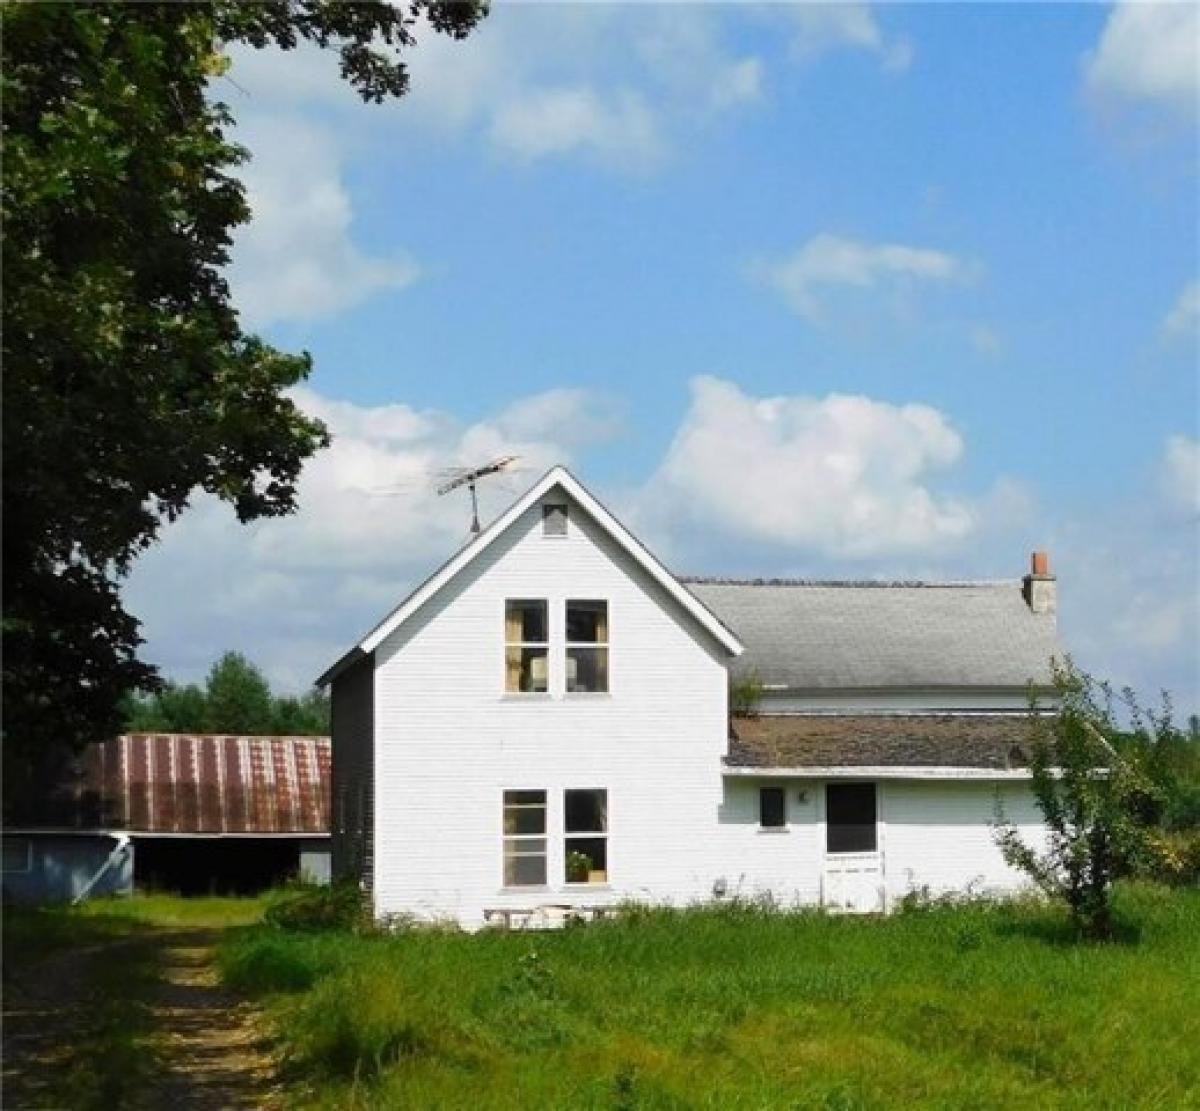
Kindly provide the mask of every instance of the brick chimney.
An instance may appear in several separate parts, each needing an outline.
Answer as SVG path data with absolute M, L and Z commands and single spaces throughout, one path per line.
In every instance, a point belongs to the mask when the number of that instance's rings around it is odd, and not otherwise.
M 1055 615 L 1057 606 L 1056 576 L 1051 573 L 1048 553 L 1044 551 L 1033 551 L 1031 558 L 1030 573 L 1023 578 L 1023 595 L 1032 613 Z

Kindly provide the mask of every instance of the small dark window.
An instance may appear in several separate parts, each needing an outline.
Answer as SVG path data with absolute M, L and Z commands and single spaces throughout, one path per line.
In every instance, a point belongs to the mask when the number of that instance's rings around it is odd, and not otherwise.
M 876 789 L 874 784 L 829 784 L 826 788 L 827 852 L 832 853 L 867 853 L 877 851 L 876 806 Z
M 567 532 L 568 510 L 566 504 L 543 504 L 543 535 L 548 536 L 565 536 Z
M 783 788 L 779 787 L 760 788 L 759 797 L 760 819 L 760 826 L 764 828 L 782 828 L 785 824 L 785 793 Z

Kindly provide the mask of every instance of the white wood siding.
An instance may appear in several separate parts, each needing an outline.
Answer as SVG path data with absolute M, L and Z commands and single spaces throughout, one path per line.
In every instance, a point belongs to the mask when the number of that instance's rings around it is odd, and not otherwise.
M 888 905 L 912 890 L 927 886 L 933 894 L 974 888 L 996 893 L 1017 891 L 1028 883 L 1025 877 L 1007 867 L 996 845 L 992 828 L 997 789 L 1001 792 L 1006 810 L 1033 844 L 1043 833 L 1031 791 L 1026 783 L 1003 783 L 875 781 L 877 786 L 878 844 Z M 718 837 L 711 842 L 710 867 L 730 893 L 751 897 L 768 895 L 783 906 L 820 903 L 826 844 L 825 781 L 800 779 L 746 779 L 730 777 L 726 782 Z M 782 831 L 759 828 L 759 788 L 766 786 L 784 786 L 787 824 Z
M 711 894 L 712 850 L 722 792 L 721 761 L 726 745 L 726 677 L 722 650 L 572 502 L 567 537 L 543 537 L 541 504 L 533 505 L 515 525 L 378 648 L 375 688 L 375 900 L 378 913 L 410 912 L 425 917 L 451 916 L 476 926 L 487 908 L 535 906 L 551 902 L 591 904 L 628 898 L 684 900 Z M 505 788 L 544 788 L 549 792 L 550 880 L 546 891 L 505 890 L 502 885 L 501 796 Z M 562 882 L 562 792 L 568 788 L 606 788 L 609 806 L 609 884 L 607 889 L 564 889 Z M 610 694 L 562 695 L 564 608 L 567 599 L 606 599 L 609 605 Z M 547 598 L 550 618 L 550 695 L 504 695 L 504 601 Z
M 571 502 L 567 537 L 544 537 L 541 504 L 533 504 L 511 527 L 379 645 L 374 657 L 373 759 L 373 891 L 376 913 L 454 919 L 471 928 L 481 924 L 488 909 L 532 909 L 549 904 L 599 904 L 626 899 L 680 902 L 711 899 L 716 894 L 772 897 L 784 905 L 819 903 L 825 869 L 824 781 L 784 779 L 787 825 L 782 832 L 758 828 L 758 789 L 767 782 L 721 775 L 727 740 L 725 653 L 577 504 Z M 1003 864 L 991 830 L 997 785 L 987 783 L 890 781 L 878 784 L 882 880 L 889 903 L 913 888 L 960 890 L 973 883 L 991 890 L 1012 890 L 1023 882 Z M 544 789 L 548 805 L 548 885 L 537 889 L 504 889 L 502 870 L 502 797 L 504 789 Z M 566 886 L 563 881 L 563 791 L 573 788 L 604 788 L 609 795 L 608 885 Z M 606 599 L 609 609 L 610 693 L 584 695 L 563 694 L 565 602 L 569 599 Z M 504 694 L 505 599 L 546 599 L 550 625 L 549 695 Z M 1010 813 L 1033 835 L 1040 829 L 1027 784 L 1001 784 Z M 335 761 L 348 750 L 337 745 L 338 687 L 335 682 Z
M 889 898 L 896 898 L 913 889 L 927 886 L 934 894 L 973 889 L 999 893 L 1017 890 L 1028 885 L 1028 878 L 1006 866 L 995 843 L 993 827 L 997 790 L 1003 801 L 1005 812 L 1019 827 L 1029 844 L 1039 844 L 1045 830 L 1028 784 L 934 783 L 888 783 L 882 787 L 886 840 L 885 867 Z

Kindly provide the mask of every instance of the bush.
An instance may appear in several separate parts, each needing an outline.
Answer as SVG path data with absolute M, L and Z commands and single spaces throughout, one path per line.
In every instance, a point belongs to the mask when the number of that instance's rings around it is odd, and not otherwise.
M 290 1029 L 294 1058 L 299 1066 L 332 1076 L 369 1079 L 397 1060 L 409 1057 L 441 1055 L 446 1032 L 432 1009 L 397 978 L 386 976 L 368 966 L 322 980 L 308 1004 L 292 1018 Z
M 295 992 L 309 990 L 317 976 L 317 970 L 294 945 L 276 936 L 266 935 L 255 938 L 252 943 L 223 951 L 221 957 L 221 973 L 226 983 L 238 990 L 254 995 L 262 995 L 277 992 Z
M 353 884 L 341 883 L 330 886 L 299 885 L 286 889 L 273 899 L 264 914 L 264 921 L 270 925 L 283 930 L 306 932 L 328 930 L 363 932 L 372 928 L 373 924 L 369 900 L 365 892 Z
M 1155 867 L 1150 871 L 1149 878 L 1174 885 L 1200 885 L 1200 827 L 1175 831 L 1160 831 L 1155 834 Z

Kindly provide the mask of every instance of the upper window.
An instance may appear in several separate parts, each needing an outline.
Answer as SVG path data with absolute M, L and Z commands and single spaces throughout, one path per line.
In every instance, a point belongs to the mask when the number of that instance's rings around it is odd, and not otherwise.
M 567 536 L 568 508 L 565 504 L 546 503 L 542 505 L 543 519 L 543 536 Z
M 759 796 L 760 826 L 764 828 L 782 828 L 786 825 L 785 804 L 785 793 L 783 787 L 765 787 L 760 789 Z
M 828 784 L 826 788 L 827 849 L 828 853 L 872 853 L 877 851 L 877 828 L 876 789 L 873 783 Z
M 609 645 L 608 608 L 606 601 L 570 600 L 566 606 L 566 691 L 571 692 L 608 692 L 609 686 L 608 649 Z
M 528 692 L 539 693 L 548 691 L 548 631 L 547 602 L 543 600 L 508 600 L 505 609 L 505 690 L 509 692 Z
M 505 886 L 544 886 L 547 882 L 546 790 L 514 790 L 504 792 L 503 813 L 503 873 Z
M 607 791 L 603 789 L 567 789 L 564 794 L 564 841 L 565 883 L 606 883 L 608 878 L 607 850 L 608 824 Z

